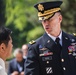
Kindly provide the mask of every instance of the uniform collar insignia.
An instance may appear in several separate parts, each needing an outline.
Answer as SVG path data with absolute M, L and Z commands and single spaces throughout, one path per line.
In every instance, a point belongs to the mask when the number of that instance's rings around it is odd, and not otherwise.
M 50 40 L 48 40 L 47 43 L 50 43 Z
M 66 40 L 69 40 L 67 39 L 69 38 L 65 37 Z

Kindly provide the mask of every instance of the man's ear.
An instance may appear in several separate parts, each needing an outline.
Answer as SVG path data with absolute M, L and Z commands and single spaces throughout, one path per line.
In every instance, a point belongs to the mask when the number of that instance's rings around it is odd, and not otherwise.
M 3 54 L 5 52 L 6 46 L 3 42 L 0 46 L 0 50 Z
M 59 16 L 59 21 L 62 22 L 62 15 Z

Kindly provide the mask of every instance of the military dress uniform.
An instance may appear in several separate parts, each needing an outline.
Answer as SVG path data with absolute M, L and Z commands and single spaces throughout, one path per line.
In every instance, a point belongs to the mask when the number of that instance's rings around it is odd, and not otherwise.
M 66 33 L 62 32 L 62 49 L 60 55 L 60 57 L 61 61 L 59 62 L 57 60 L 58 58 L 59 57 L 55 55 L 56 51 L 57 51 L 57 47 L 55 42 L 45 33 L 44 35 L 34 42 L 32 42 L 29 46 L 28 56 L 27 59 L 26 64 L 26 68 L 25 75 L 61 75 L 61 74 L 60 71 L 56 70 L 58 69 L 60 65 L 58 63 L 61 63 L 62 70 L 63 74 L 62 75 L 76 75 L 76 38 L 73 36 Z M 56 61 L 58 62 L 55 62 Z
M 54 37 L 50 35 L 45 32 L 40 38 L 35 41 L 31 41 L 29 45 L 28 53 L 27 57 L 27 61 L 25 63 L 25 75 L 76 75 L 76 37 L 75 37 L 72 35 L 66 33 L 62 31 L 61 31 L 60 35 L 57 38 L 59 38 L 58 44 L 56 41 L 56 38 L 54 38 Z M 45 20 L 51 18 L 56 12 L 60 12 L 61 8 L 60 10 L 60 6 L 62 3 L 62 1 L 54 1 L 56 2 L 52 1 L 54 2 L 45 2 L 36 4 L 35 7 L 38 11 L 38 14 L 39 20 L 42 20 L 40 21 Z M 60 44 L 60 48 L 59 46 Z

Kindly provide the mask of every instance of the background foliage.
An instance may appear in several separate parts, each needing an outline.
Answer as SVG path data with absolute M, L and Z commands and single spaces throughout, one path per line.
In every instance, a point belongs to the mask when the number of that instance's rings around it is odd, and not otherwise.
M 19 47 L 23 46 L 22 45 L 22 44 L 27 43 L 32 40 L 35 39 L 36 39 L 44 33 L 44 29 L 43 29 L 41 24 L 38 20 L 36 8 L 35 10 L 33 6 L 35 5 L 33 4 L 35 4 L 42 1 L 52 1 L 50 0 L 4 0 L 5 7 L 4 11 L 5 9 L 5 18 L 6 20 L 5 25 L 11 29 L 12 29 L 13 33 L 12 35 L 13 39 L 14 48 Z M 62 25 L 62 29 L 69 33 L 71 33 L 76 32 L 76 26 L 75 28 L 76 24 L 76 21 L 75 23 L 76 17 L 76 0 L 63 0 L 63 3 L 61 7 L 62 9 L 63 20 Z M 51 0 L 53 1 L 55 0 Z

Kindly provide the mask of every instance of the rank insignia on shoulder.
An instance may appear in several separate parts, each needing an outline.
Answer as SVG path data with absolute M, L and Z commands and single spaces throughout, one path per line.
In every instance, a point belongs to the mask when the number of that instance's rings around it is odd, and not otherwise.
M 76 38 L 76 33 L 74 33 L 73 34 Z
M 33 40 L 28 43 L 33 44 L 37 42 Z

